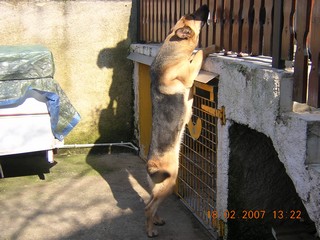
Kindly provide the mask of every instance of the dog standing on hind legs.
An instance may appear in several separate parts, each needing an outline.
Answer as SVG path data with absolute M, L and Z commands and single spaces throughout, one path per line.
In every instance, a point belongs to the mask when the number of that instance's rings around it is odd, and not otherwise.
M 147 164 L 148 179 L 151 186 L 152 191 L 150 199 L 147 203 L 145 208 L 147 236 L 152 237 L 158 236 L 158 231 L 154 229 L 154 225 L 164 225 L 164 220 L 159 217 L 157 213 L 157 209 L 164 199 L 173 192 L 178 174 L 180 145 L 185 126 L 191 118 L 192 110 L 192 95 L 191 88 L 195 79 L 199 72 L 203 62 L 208 55 L 216 51 L 216 46 L 211 46 L 192 54 L 198 44 L 200 31 L 209 18 L 209 10 L 207 5 L 203 5 L 197 10 L 193 14 L 189 14 L 182 17 L 171 30 L 160 49 L 151 66 L 151 87 L 152 109 L 152 135 Z

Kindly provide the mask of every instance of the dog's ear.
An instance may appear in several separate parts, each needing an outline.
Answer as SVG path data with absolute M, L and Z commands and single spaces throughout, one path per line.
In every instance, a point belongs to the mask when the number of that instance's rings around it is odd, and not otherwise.
M 177 29 L 175 33 L 177 37 L 178 36 L 181 39 L 187 39 L 193 36 L 194 34 L 193 30 L 188 26 L 184 26 L 184 27 Z

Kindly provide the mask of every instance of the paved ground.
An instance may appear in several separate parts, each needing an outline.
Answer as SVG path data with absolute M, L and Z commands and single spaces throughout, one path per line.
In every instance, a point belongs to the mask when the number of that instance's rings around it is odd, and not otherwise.
M 145 234 L 144 223 L 144 203 L 149 198 L 144 162 L 138 157 L 130 152 L 120 154 L 86 154 L 59 156 L 55 158 L 57 164 L 51 168 L 50 173 L 45 175 L 46 180 L 40 180 L 38 176 L 28 176 L 0 179 L 0 239 L 44 239 L 48 240 L 59 239 L 105 239 L 109 240 L 126 239 L 136 240 L 143 239 L 148 239 Z M 173 240 L 185 240 L 210 239 L 209 235 L 204 231 L 202 227 L 176 196 L 171 196 L 160 209 L 167 223 L 162 227 L 158 227 L 159 235 L 156 239 Z

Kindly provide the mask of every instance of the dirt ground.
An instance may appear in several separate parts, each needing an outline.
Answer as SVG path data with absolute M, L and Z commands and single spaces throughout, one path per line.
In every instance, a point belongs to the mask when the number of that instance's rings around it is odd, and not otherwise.
M 149 196 L 144 163 L 138 156 L 132 153 L 118 153 L 114 154 L 71 154 L 59 155 L 54 158 L 57 164 L 50 169 L 50 173 L 45 174 L 45 180 L 40 180 L 37 175 L 4 178 L 0 180 L 0 239 L 18 239 L 27 240 L 44 239 L 48 240 L 61 239 L 105 239 L 109 240 L 126 239 L 138 240 L 146 238 L 144 223 L 144 205 Z M 164 226 L 158 227 L 159 235 L 156 239 L 173 240 L 195 240 L 210 239 L 210 236 L 203 227 L 187 209 L 176 196 L 172 195 L 160 208 L 160 215 L 167 221 Z

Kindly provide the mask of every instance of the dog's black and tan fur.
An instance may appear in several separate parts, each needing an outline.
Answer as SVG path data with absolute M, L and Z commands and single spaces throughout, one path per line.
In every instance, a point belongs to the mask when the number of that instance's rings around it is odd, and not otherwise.
M 207 55 L 215 51 L 215 46 L 212 46 L 193 54 L 194 50 L 198 45 L 198 41 L 201 28 L 207 20 L 209 12 L 207 5 L 203 5 L 196 12 L 182 17 L 171 30 L 164 42 L 151 66 L 152 123 L 152 136 L 147 165 L 147 170 L 152 190 L 151 197 L 145 208 L 147 233 L 150 238 L 159 235 L 153 225 L 162 225 L 165 223 L 157 214 L 157 210 L 160 204 L 168 195 L 172 193 L 178 175 L 179 153 L 182 136 L 185 126 L 191 117 L 192 99 L 191 87 L 201 68 L 203 62 Z

